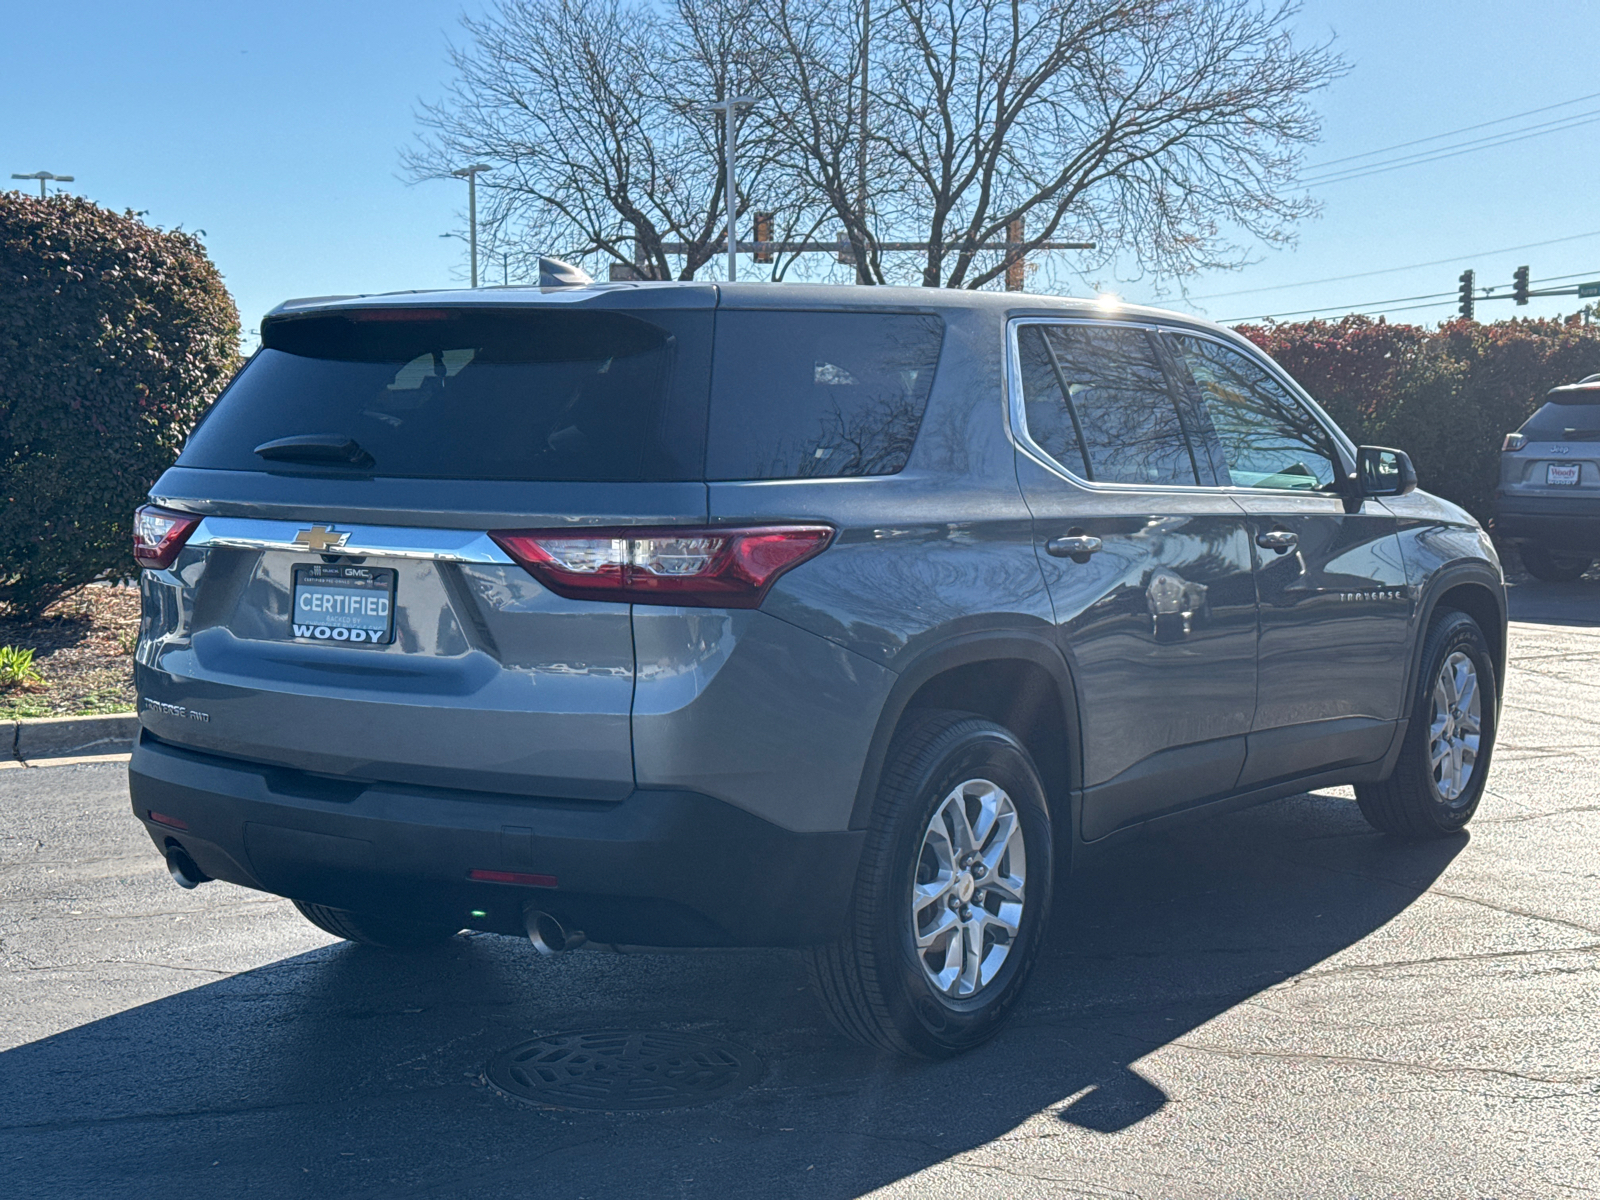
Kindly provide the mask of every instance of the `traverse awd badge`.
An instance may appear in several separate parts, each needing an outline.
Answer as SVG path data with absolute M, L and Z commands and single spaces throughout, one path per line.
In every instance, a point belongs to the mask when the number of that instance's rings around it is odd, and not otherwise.
M 330 526 L 315 524 L 309 529 L 299 531 L 293 540 L 297 545 L 301 545 L 314 552 L 323 553 L 343 547 L 348 539 L 349 532 L 337 532 Z

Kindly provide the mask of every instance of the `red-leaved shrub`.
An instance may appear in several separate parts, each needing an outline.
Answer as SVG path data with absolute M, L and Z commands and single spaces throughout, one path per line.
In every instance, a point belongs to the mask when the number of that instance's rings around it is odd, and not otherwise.
M 1501 440 L 1539 406 L 1549 388 L 1600 372 L 1600 327 L 1585 326 L 1578 320 L 1510 320 L 1487 325 L 1458 319 L 1433 330 L 1351 315 L 1340 320 L 1237 327 L 1238 331 L 1269 353 L 1315 397 L 1350 436 L 1361 443 L 1396 446 L 1413 457 L 1422 487 L 1463 506 L 1483 521 L 1491 515 Z

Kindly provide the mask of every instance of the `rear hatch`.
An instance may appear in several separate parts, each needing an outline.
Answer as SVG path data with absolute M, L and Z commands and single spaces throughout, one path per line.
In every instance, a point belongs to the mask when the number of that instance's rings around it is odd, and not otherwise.
M 1589 384 L 1553 389 L 1546 403 L 1507 439 L 1507 451 L 1502 458 L 1502 488 L 1505 494 L 1554 500 L 1570 499 L 1592 503 L 1600 494 L 1600 386 Z
M 145 620 L 135 671 L 143 723 L 153 735 L 187 747 L 334 776 L 593 799 L 620 799 L 634 786 L 629 726 L 635 669 L 629 604 L 564 598 L 543 587 L 485 531 L 705 522 L 707 511 L 703 459 L 714 289 L 642 289 L 555 293 L 528 303 L 385 300 L 275 313 L 262 324 L 263 346 L 209 413 L 153 494 L 162 508 L 203 517 L 168 568 L 144 572 Z

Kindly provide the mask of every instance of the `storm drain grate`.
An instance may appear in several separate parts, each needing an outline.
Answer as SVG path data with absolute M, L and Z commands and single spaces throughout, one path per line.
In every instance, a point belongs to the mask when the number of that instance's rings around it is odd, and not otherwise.
M 699 1035 L 658 1031 L 601 1031 L 547 1035 L 521 1043 L 495 1056 L 486 1073 L 491 1084 L 511 1097 L 550 1107 L 605 1111 L 665 1109 L 705 1103 L 737 1092 L 753 1083 L 760 1073 L 760 1061 L 751 1053 L 728 1042 Z

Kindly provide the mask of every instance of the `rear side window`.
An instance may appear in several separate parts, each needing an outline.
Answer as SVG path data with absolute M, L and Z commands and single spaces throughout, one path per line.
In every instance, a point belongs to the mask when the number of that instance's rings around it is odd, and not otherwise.
M 178 463 L 202 468 L 530 481 L 628 481 L 700 478 L 710 312 L 651 312 L 649 321 L 617 312 L 374 309 L 268 322 L 262 347 L 192 435 Z M 270 447 L 288 438 L 298 445 Z
M 1148 332 L 1128 325 L 1023 325 L 1018 334 L 1026 424 L 1033 442 L 1072 472 L 1092 481 L 1152 485 L 1196 485 L 1199 476 L 1187 431 Z
M 708 480 L 736 480 L 887 475 L 903 470 L 916 439 L 933 382 L 943 338 L 943 321 L 933 316 L 887 313 L 724 310 L 718 314 L 706 467 Z
M 1600 441 L 1600 404 L 1560 404 L 1551 402 L 1545 404 L 1526 421 L 1519 431 L 1531 441 Z

